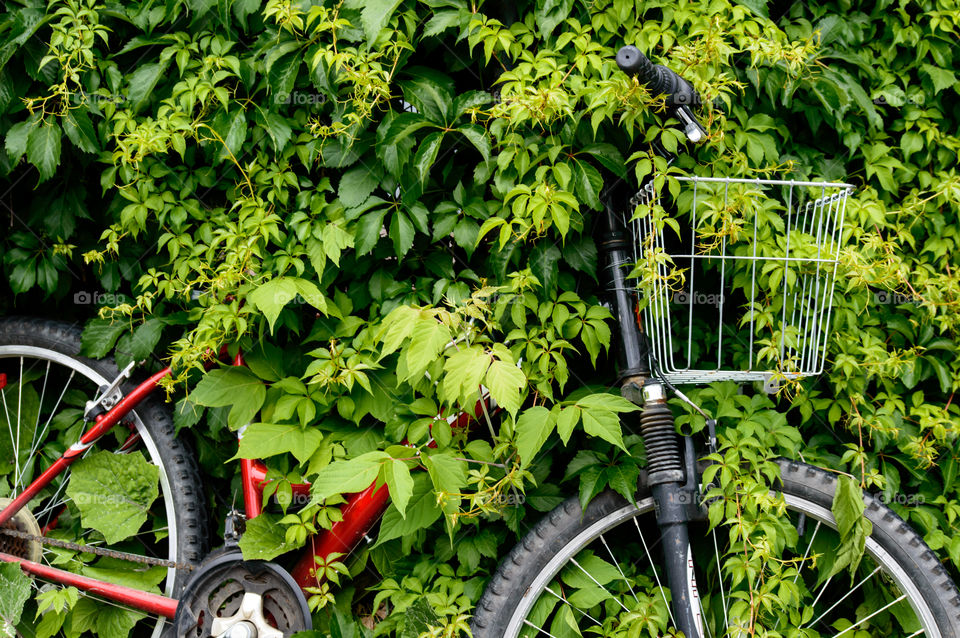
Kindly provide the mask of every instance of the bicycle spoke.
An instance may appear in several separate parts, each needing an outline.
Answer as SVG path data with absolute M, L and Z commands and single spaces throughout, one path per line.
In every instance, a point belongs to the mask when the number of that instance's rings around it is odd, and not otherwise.
M 812 534 L 809 542 L 802 559 L 800 562 L 801 567 L 804 562 L 805 562 L 809 555 L 809 553 L 815 538 L 821 526 L 821 522 L 817 520 L 817 523 Z M 798 579 L 800 574 L 799 568 L 794 578 L 793 582 L 796 583 L 797 579 Z
M 879 565 L 876 569 L 863 579 L 817 618 L 807 626 L 812 626 L 816 624 L 830 612 L 846 599 L 873 576 L 880 571 L 881 567 Z M 823 589 L 827 588 L 825 582 Z M 819 594 L 816 599 L 819 600 Z
M 551 633 L 540 627 L 538 627 L 525 618 L 522 622 L 527 625 L 542 633 L 551 638 L 557 638 L 551 634 Z
M 47 361 L 41 393 L 38 405 L 37 414 L 32 435 L 30 449 L 27 456 L 27 465 L 30 461 L 36 452 L 46 433 L 46 427 L 38 437 L 40 429 L 39 424 L 40 422 L 47 383 L 49 379 L 51 362 Z M 20 485 L 16 485 L 15 489 Z
M 723 624 L 724 630 L 728 625 L 728 609 L 724 592 L 722 572 L 722 567 L 720 561 L 720 554 L 718 548 L 716 537 L 716 527 L 711 530 L 714 549 L 714 553 L 717 563 L 719 586 L 721 597 L 723 616 Z
M 655 581 L 656 582 L 668 611 L 669 616 L 672 624 L 676 625 L 676 623 L 669 603 L 666 598 L 664 589 L 659 578 L 658 572 L 652 556 L 650 553 L 643 534 L 640 528 L 636 516 L 632 519 L 640 537 L 644 550 L 653 569 Z
M 862 619 L 851 625 L 839 633 L 834 635 L 833 638 L 837 638 L 842 635 L 873 617 L 877 615 L 906 598 L 906 594 L 902 594 L 900 597 Z
M 548 586 L 544 589 L 558 599 L 593 622 L 593 623 L 597 625 L 601 625 L 602 623 L 591 616 L 586 612 L 577 607 L 571 603 L 563 596 L 559 595 L 555 592 Z
M 75 375 L 75 371 L 71 370 L 70 374 L 58 398 L 56 403 L 51 411 L 49 416 L 44 425 L 42 433 L 37 439 L 37 448 L 32 448 L 30 458 L 32 458 L 35 451 L 39 449 L 39 445 L 43 442 L 52 420 L 57 413 L 57 409 L 62 401 Z M 15 490 L 19 483 L 13 487 Z
M 20 481 L 20 473 L 19 454 L 21 427 L 21 423 L 23 419 L 22 406 L 22 392 L 24 383 L 23 372 L 23 365 L 24 359 L 21 355 L 20 359 L 18 393 L 18 405 L 17 414 L 18 420 L 16 434 L 16 440 L 13 447 L 15 467 L 14 480 L 14 486 L 19 485 Z
M 627 584 L 634 599 L 639 604 L 640 602 L 631 584 L 620 567 L 619 563 L 613 554 L 602 533 L 599 538 L 607 551 L 621 576 Z
M 621 602 L 617 596 L 615 596 L 598 581 L 584 568 L 581 565 L 575 558 L 570 558 L 571 562 L 581 570 L 591 580 L 619 604 L 623 610 L 629 612 L 630 610 Z

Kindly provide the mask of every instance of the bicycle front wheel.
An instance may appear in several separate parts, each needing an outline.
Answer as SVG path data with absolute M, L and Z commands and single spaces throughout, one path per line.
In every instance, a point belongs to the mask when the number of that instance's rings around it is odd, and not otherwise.
M 148 399 L 55 479 L 5 526 L 45 540 L 37 541 L 0 532 L 0 552 L 111 582 L 177 598 L 190 572 L 156 563 L 162 560 L 183 566 L 199 562 L 205 553 L 206 527 L 197 465 L 183 442 L 175 438 L 170 414 L 159 401 Z M 13 318 L 0 321 L 0 503 L 6 506 L 71 446 L 89 426 L 82 420 L 86 400 L 91 400 L 119 374 L 112 359 L 93 360 L 80 356 L 80 329 L 53 321 Z M 160 635 L 166 620 L 110 605 L 102 608 L 100 614 L 86 613 L 72 627 L 101 632 L 98 624 L 126 630 L 133 636 Z M 99 554 L 63 548 L 62 542 L 108 550 Z M 85 612 L 93 610 L 94 600 L 80 599 Z M 143 560 L 121 559 L 120 552 Z
M 852 579 L 846 570 L 830 578 L 823 568 L 840 543 L 831 509 L 837 481 L 833 475 L 804 464 L 781 460 L 781 489 L 793 534 L 786 541 L 780 558 L 798 566 L 797 572 L 772 592 L 758 575 L 745 575 L 738 580 L 731 566 L 743 552 L 742 546 L 731 549 L 725 531 L 692 524 L 690 532 L 699 599 L 697 611 L 706 637 L 767 635 L 860 637 L 866 636 L 952 638 L 960 637 L 960 596 L 950 576 L 922 540 L 903 520 L 873 496 L 866 496 L 866 515 L 874 528 L 866 543 L 865 554 Z M 652 498 L 642 483 L 634 506 L 612 491 L 597 496 L 583 512 L 576 498 L 568 499 L 537 524 L 503 561 L 478 604 L 472 627 L 474 638 L 605 636 L 657 636 L 673 631 Z

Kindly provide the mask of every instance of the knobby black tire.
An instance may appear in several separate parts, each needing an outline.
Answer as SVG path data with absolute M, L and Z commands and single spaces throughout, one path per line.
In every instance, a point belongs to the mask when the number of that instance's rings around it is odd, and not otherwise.
M 548 563 L 587 528 L 626 506 L 628 502 L 619 495 L 608 490 L 595 498 L 583 512 L 576 497 L 571 497 L 539 521 L 503 560 L 477 605 L 472 623 L 473 638 L 503 638 L 514 612 L 538 575 L 545 569 Z M 865 515 L 873 524 L 872 538 L 879 543 L 917 586 L 934 616 L 942 638 L 960 638 L 960 595 L 948 572 L 918 535 L 906 522 L 873 496 L 865 495 Z M 830 510 L 837 482 L 833 474 L 806 464 L 780 459 L 782 492 Z M 638 502 L 650 494 L 642 476 L 636 498 Z
M 155 445 L 159 458 L 154 460 L 163 466 L 170 485 L 169 498 L 173 500 L 177 527 L 176 562 L 186 564 L 199 564 L 207 551 L 207 521 L 198 467 L 192 451 L 184 441 L 176 437 L 170 410 L 156 396 L 151 396 L 137 407 L 135 411 Z M 79 327 L 56 321 L 31 318 L 14 317 L 0 319 L 0 346 L 31 346 L 50 350 L 72 358 L 88 366 L 107 379 L 112 381 L 118 374 L 118 369 L 112 357 L 97 360 L 80 356 L 82 331 Z M 189 570 L 177 570 L 172 595 L 178 597 L 190 575 Z M 134 385 L 129 384 L 124 389 L 129 391 Z

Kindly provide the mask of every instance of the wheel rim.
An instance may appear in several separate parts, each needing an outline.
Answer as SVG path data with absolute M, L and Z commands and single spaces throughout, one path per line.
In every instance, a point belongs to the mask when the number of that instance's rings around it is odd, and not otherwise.
M 608 514 L 581 531 L 559 551 L 555 553 L 526 589 L 513 611 L 504 633 L 504 638 L 516 638 L 523 632 L 530 635 L 553 636 L 548 629 L 530 622 L 529 617 L 536 604 L 544 597 L 558 598 L 549 617 L 554 617 L 557 610 L 565 606 L 572 607 L 564 593 L 555 589 L 555 578 L 583 551 L 600 540 L 600 547 L 608 547 L 607 533 L 653 512 L 654 504 L 652 496 L 639 500 L 635 505 L 626 505 Z M 924 600 L 917 586 L 902 568 L 874 537 L 870 536 L 866 541 L 865 552 L 878 566 L 872 577 L 877 573 L 887 576 L 897 585 L 903 597 L 911 606 L 922 629 L 905 635 L 941 638 L 932 610 Z M 814 520 L 818 531 L 821 526 L 835 527 L 835 520 L 829 509 L 793 495 L 783 494 L 788 509 Z M 829 602 L 817 600 L 816 618 L 825 609 L 829 615 L 839 605 L 842 610 L 842 601 L 828 598 Z M 580 609 L 576 616 L 581 627 L 591 625 L 591 621 L 603 621 L 589 614 L 589 610 Z M 668 598 L 662 567 L 658 558 L 654 572 L 660 585 L 660 595 Z M 854 625 L 845 631 L 833 630 L 825 635 L 851 638 L 858 627 Z M 724 634 L 708 627 L 707 638 L 719 638 Z M 643 544 L 655 553 L 653 538 L 647 536 Z M 851 594 L 865 582 L 861 582 L 851 589 Z M 616 565 L 622 576 L 624 572 L 622 565 Z M 822 595 L 830 580 L 820 591 Z M 646 557 L 647 565 L 653 564 Z
M 15 496 L 40 473 L 35 468 L 35 459 L 39 457 L 58 409 L 70 407 L 63 401 L 70 390 L 94 392 L 112 381 L 85 363 L 62 353 L 41 347 L 22 345 L 0 346 L 0 373 L 15 370 L 17 376 L 8 375 L 6 386 L 0 392 L 5 402 L 0 402 L 0 423 L 8 426 L 0 428 L 0 441 L 9 439 L 14 456 L 14 478 L 7 482 L 13 486 L 11 496 Z M 155 506 L 161 502 L 167 528 L 137 532 L 137 537 L 150 532 L 166 532 L 166 550 L 156 557 L 177 562 L 178 533 L 174 500 L 169 478 L 156 443 L 137 413 L 132 411 L 126 418 L 133 426 L 139 436 L 137 447 L 158 471 L 158 495 Z M 16 439 L 22 432 L 24 423 L 19 422 L 23 415 L 22 395 L 11 396 L 14 389 L 22 390 L 18 376 L 36 373 L 39 369 L 43 369 L 37 418 L 33 428 L 29 453 L 26 458 L 19 458 L 22 442 Z M 68 467 L 59 484 L 64 493 L 60 495 L 61 502 L 47 503 L 37 514 L 41 527 L 49 522 L 50 512 L 54 506 L 68 508 L 71 502 L 64 492 L 71 472 Z M 166 596 L 173 596 L 177 571 L 170 566 L 166 571 L 161 589 Z M 66 375 L 68 380 L 63 388 L 48 387 L 52 375 Z M 152 636 L 160 636 L 166 620 L 158 617 Z M 52 391 L 59 395 L 49 412 L 44 412 L 45 401 L 52 396 Z M 86 452 L 109 449 L 98 444 Z M 13 409 L 12 400 L 18 401 L 18 406 Z M 108 433 L 101 441 L 110 441 Z M 58 498 L 56 491 L 50 501 Z M 12 421 L 17 420 L 15 432 Z

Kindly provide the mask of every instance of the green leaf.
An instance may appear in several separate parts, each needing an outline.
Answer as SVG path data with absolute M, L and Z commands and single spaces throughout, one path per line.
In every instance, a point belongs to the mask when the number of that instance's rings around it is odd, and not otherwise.
M 380 545 L 389 540 L 406 536 L 420 529 L 430 526 L 441 516 L 442 512 L 436 502 L 436 498 L 433 491 L 430 477 L 422 472 L 414 476 L 414 484 L 411 496 L 406 508 L 405 517 L 401 515 L 395 506 L 391 504 L 386 511 L 381 522 L 380 532 L 376 545 Z
M 573 162 L 572 176 L 576 195 L 580 201 L 582 201 L 595 210 L 601 210 L 602 206 L 599 195 L 603 187 L 603 179 L 599 172 L 592 166 L 584 162 Z
M 566 242 L 562 251 L 563 258 L 569 265 L 575 269 L 590 275 L 596 282 L 597 278 L 596 273 L 598 259 L 598 255 L 595 242 L 592 237 L 587 236 L 579 238 L 575 240 Z
M 440 395 L 446 402 L 468 404 L 477 399 L 480 387 L 491 361 L 490 356 L 480 346 L 462 348 L 447 359 L 444 364 L 444 375 L 440 385 Z
M 95 635 L 105 638 L 125 638 L 130 636 L 135 624 L 146 617 L 145 613 L 113 605 L 104 605 L 91 598 L 83 597 L 75 605 L 69 615 L 69 626 L 71 631 L 66 633 L 73 636 L 88 635 Z
M 531 271 L 539 280 L 542 284 L 545 291 L 550 292 L 556 289 L 558 274 L 558 270 L 557 265 L 560 259 L 561 255 L 560 249 L 555 245 L 541 242 L 535 246 L 531 252 L 529 264 Z
M 448 327 L 432 318 L 417 320 L 411 332 L 409 346 L 404 349 L 403 358 L 407 373 L 401 375 L 403 380 L 422 377 L 428 366 L 436 359 L 451 340 L 451 334 Z
M 129 327 L 122 321 L 114 321 L 103 319 L 93 319 L 86 324 L 81 339 L 81 355 L 96 359 L 105 357 L 113 347 L 122 333 Z
M 143 361 L 149 358 L 154 351 L 161 336 L 164 324 L 160 319 L 152 318 L 136 328 L 132 333 L 124 334 L 117 343 L 116 361 L 118 366 L 122 368 L 132 361 Z
M 840 545 L 837 549 L 829 576 L 833 576 L 848 567 L 852 578 L 864 552 L 866 538 L 872 533 L 872 523 L 864 517 L 865 506 L 861 488 L 859 483 L 846 475 L 839 475 L 831 510 L 837 522 L 837 530 L 840 535 Z
M 267 319 L 272 334 L 275 322 L 283 308 L 297 296 L 297 288 L 295 283 L 291 278 L 279 277 L 270 280 L 263 284 L 247 295 L 247 301 L 263 313 Z
M 587 395 L 577 400 L 575 404 L 584 409 L 596 409 L 624 413 L 637 411 L 641 409 L 635 404 L 621 396 L 604 392 L 600 392 Z
M 413 244 L 415 235 L 415 230 L 412 222 L 404 213 L 398 210 L 394 214 L 391 221 L 389 233 L 394 245 L 395 254 L 398 258 L 402 258 L 409 251 Z
M 361 165 L 343 174 L 338 189 L 338 196 L 344 206 L 350 208 L 360 206 L 373 192 L 379 182 L 376 175 L 365 166 Z
M 228 367 L 208 371 L 190 394 L 189 397 L 192 402 L 209 407 L 221 407 L 232 406 L 228 418 L 228 424 L 231 429 L 236 429 L 251 422 L 257 412 L 262 406 L 266 397 L 266 389 L 262 381 L 246 368 L 240 367 Z
M 272 333 L 277 319 L 282 309 L 299 294 L 308 303 L 322 312 L 327 313 L 327 304 L 326 300 L 315 284 L 307 280 L 289 277 L 277 277 L 266 282 L 247 295 L 247 300 L 263 313 L 267 319 Z
M 406 509 L 413 492 L 414 482 L 409 469 L 403 461 L 396 459 L 392 459 L 383 464 L 382 469 L 383 480 L 387 485 L 392 503 L 402 518 L 406 518 Z
M 557 425 L 557 430 L 562 442 L 566 445 L 575 427 L 581 421 L 581 409 L 575 406 L 572 406 L 562 409 L 558 416 Z
M 296 548 L 300 545 L 288 544 L 285 533 L 286 527 L 279 523 L 281 516 L 269 513 L 265 513 L 247 521 L 245 531 L 239 542 L 239 546 L 245 560 L 270 560 Z
M 314 283 L 308 280 L 300 278 L 293 279 L 297 292 L 305 302 L 317 310 L 324 314 L 328 314 L 328 304 L 325 297 Z M 339 315 L 339 311 L 335 310 L 332 314 Z M 332 307 L 336 310 L 336 305 Z
M 27 121 L 12 125 L 7 132 L 5 139 L 5 148 L 12 163 L 17 163 L 22 156 L 26 153 L 28 137 L 34 125 Z
M 429 634 L 432 627 L 439 627 L 443 625 L 443 621 L 437 614 L 426 597 L 418 597 L 411 605 L 404 610 L 400 624 L 401 629 L 398 633 L 398 638 L 416 638 L 425 634 Z
M 242 458 L 251 459 L 264 458 L 280 454 L 291 453 L 301 463 L 305 463 L 317 449 L 323 439 L 323 435 L 319 430 L 309 427 L 305 429 L 298 424 L 251 423 L 245 429 L 239 443 L 239 449 L 234 458 Z
M 535 12 L 534 14 L 537 27 L 543 37 L 549 37 L 555 28 L 562 22 L 566 20 L 573 6 L 573 0 L 537 0 Z
M 939 93 L 944 90 L 954 85 L 957 81 L 956 75 L 948 69 L 928 64 L 923 64 L 920 69 L 931 79 L 935 93 Z
M 481 155 L 485 162 L 489 160 L 491 151 L 489 138 L 486 131 L 480 126 L 475 124 L 469 124 L 460 127 L 456 130 L 465 136 Z
M 355 247 L 357 256 L 362 256 L 370 252 L 374 247 L 380 238 L 380 234 L 383 227 L 383 220 L 389 209 L 383 208 L 368 212 L 361 217 L 357 225 L 356 232 Z
M 767 4 L 768 6 L 768 0 L 738 0 L 737 4 L 741 5 L 748 8 L 755 14 L 764 18 L 769 18 Z
M 95 153 L 99 152 L 99 144 L 96 131 L 86 112 L 81 109 L 69 109 L 64 115 L 62 120 L 64 131 L 71 142 L 78 148 L 88 153 Z
M 424 28 L 424 37 L 430 37 L 438 35 L 447 29 L 457 26 L 459 22 L 460 13 L 456 10 L 448 10 L 435 12 L 433 16 L 426 24 Z
M 361 18 L 368 47 L 372 48 L 377 40 L 379 34 L 383 28 L 385 28 L 393 14 L 400 5 L 401 0 L 368 0 L 364 2 Z
M 413 67 L 406 70 L 413 77 L 400 83 L 406 101 L 415 107 L 417 111 L 429 120 L 437 124 L 447 125 L 450 121 L 453 108 L 453 82 L 450 77 L 435 69 L 423 67 Z
M 17 563 L 0 563 L 0 631 L 10 631 L 18 624 L 25 604 L 30 597 L 31 587 L 31 579 L 25 575 Z
M 274 101 L 281 102 L 288 99 L 294 88 L 303 56 L 301 52 L 295 48 L 295 50 L 272 61 L 267 72 L 267 79 Z
M 60 161 L 61 147 L 61 137 L 62 133 L 60 127 L 55 123 L 50 122 L 42 124 L 31 129 L 28 136 L 26 152 L 28 161 L 38 169 L 41 183 L 53 176 Z
M 526 378 L 522 371 L 516 366 L 512 360 L 508 361 L 494 360 L 485 374 L 484 384 L 489 390 L 492 397 L 496 403 L 508 411 L 514 417 L 521 406 L 521 392 L 526 384 Z
M 535 406 L 524 411 L 517 420 L 516 429 L 516 442 L 521 462 L 521 467 L 527 467 L 535 457 L 553 430 L 556 423 L 556 417 L 546 408 L 542 406 Z
M 100 558 L 95 564 L 84 564 L 80 572 L 85 576 L 137 589 L 159 593 L 159 584 L 167 577 L 167 568 L 160 566 L 149 567 L 135 566 L 131 562 L 109 557 Z
M 280 151 L 284 150 L 292 135 L 292 129 L 287 119 L 276 113 L 267 111 L 263 116 L 263 121 L 262 126 L 266 129 L 272 140 L 276 151 Z
M 421 142 L 414 159 L 413 165 L 422 184 L 425 182 L 429 173 L 430 169 L 436 160 L 444 135 L 444 131 L 437 131 L 430 134 Z
M 608 170 L 621 178 L 626 178 L 627 170 L 627 164 L 619 150 L 614 145 L 607 143 L 595 143 L 582 148 L 580 151 L 589 154 Z
M 243 28 L 247 29 L 247 19 L 249 15 L 253 14 L 259 10 L 263 0 L 235 0 L 232 4 L 232 10 L 235 16 Z
M 314 500 L 318 502 L 336 494 L 361 492 L 374 483 L 379 473 L 382 464 L 392 459 L 387 454 L 381 451 L 372 451 L 348 460 L 336 461 L 322 468 L 315 478 L 311 482 L 311 493 Z
M 581 566 L 569 564 L 561 571 L 560 578 L 566 585 L 578 589 L 590 587 L 598 584 L 602 586 L 623 578 L 616 566 L 595 555 L 592 551 L 588 550 L 578 557 L 577 561 Z
M 108 544 L 114 544 L 137 533 L 147 519 L 150 507 L 159 495 L 159 468 L 146 460 L 140 451 L 127 454 L 117 454 L 107 451 L 101 451 L 84 458 L 74 464 L 66 492 L 80 512 L 83 525 L 95 529 L 103 534 Z
M 436 126 L 419 113 L 413 113 L 405 112 L 398 115 L 394 118 L 386 132 L 383 142 L 383 146 L 392 146 L 397 144 L 419 129 L 430 126 L 431 127 Z
M 132 104 L 133 111 L 138 112 L 150 98 L 157 84 L 166 71 L 169 62 L 159 62 L 139 65 L 129 78 L 127 97 Z
M 639 409 L 636 405 L 620 396 L 604 393 L 596 393 L 578 399 L 576 405 L 582 409 L 582 417 L 585 431 L 589 434 L 600 437 L 620 447 L 625 450 L 622 440 L 621 430 L 618 413 L 635 411 Z
M 421 460 L 426 468 L 437 494 L 447 494 L 449 498 L 445 501 L 444 510 L 449 513 L 457 512 L 460 500 L 456 494 L 468 484 L 468 467 L 466 462 L 445 453 L 421 454 Z

